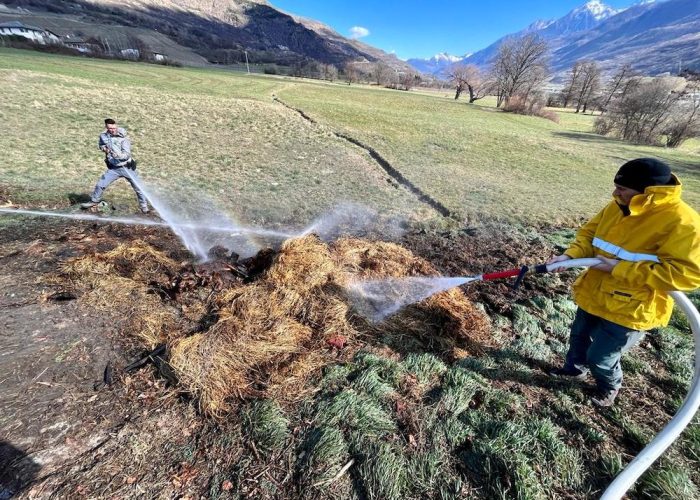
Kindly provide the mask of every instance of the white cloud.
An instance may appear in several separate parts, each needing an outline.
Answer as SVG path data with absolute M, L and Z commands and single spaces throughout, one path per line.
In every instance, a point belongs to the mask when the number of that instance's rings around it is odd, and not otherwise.
M 355 39 L 357 39 L 368 36 L 370 33 L 368 29 L 360 26 L 354 26 L 349 30 L 350 34 L 350 38 Z

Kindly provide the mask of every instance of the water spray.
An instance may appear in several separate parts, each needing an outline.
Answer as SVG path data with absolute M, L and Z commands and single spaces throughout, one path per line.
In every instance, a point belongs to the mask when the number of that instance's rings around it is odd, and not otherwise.
M 190 223 L 179 223 L 175 222 L 169 223 L 141 218 L 107 217 L 89 214 L 76 214 L 20 209 L 0 208 L 0 213 L 30 215 L 28 216 L 51 217 L 105 223 L 114 223 L 128 225 L 134 225 L 151 226 L 171 228 L 175 227 L 179 228 L 200 230 L 213 233 L 224 233 L 230 235 L 256 235 L 281 239 L 286 239 L 297 236 L 295 233 L 277 231 L 254 227 L 209 225 Z
M 466 284 L 479 281 L 487 281 L 512 277 L 517 277 L 514 287 L 518 286 L 530 268 L 525 266 L 508 270 L 465 277 L 415 277 L 391 278 L 351 282 L 347 285 L 348 294 L 356 310 L 373 322 L 378 322 L 393 314 L 405 306 L 421 301 L 437 293 Z M 547 267 L 535 266 L 535 272 L 548 272 Z M 553 265 L 550 270 L 558 267 Z
M 158 196 L 135 175 L 129 169 L 125 169 L 130 181 L 139 187 L 149 202 L 156 210 L 160 216 L 180 239 L 188 250 L 197 257 L 200 262 L 208 260 L 208 250 L 219 243 L 229 248 L 228 241 L 216 237 L 214 242 L 210 242 L 212 233 L 202 229 L 199 222 L 193 227 L 188 227 L 192 222 L 187 220 L 180 204 L 172 206 L 163 198 Z M 247 240 L 239 242 L 246 252 L 254 253 L 258 246 Z M 230 222 L 224 214 L 215 214 L 218 220 Z
M 109 217 L 83 213 L 67 213 L 7 208 L 0 208 L 0 213 L 44 217 L 49 217 L 105 223 L 162 227 L 171 229 L 179 238 L 187 249 L 202 262 L 208 260 L 209 249 L 215 246 L 222 246 L 244 257 L 252 255 L 265 245 L 274 244 L 284 240 L 302 237 L 312 233 L 325 241 L 331 241 L 343 236 L 361 236 L 367 233 L 380 234 L 386 238 L 397 239 L 403 231 L 400 221 L 393 219 L 386 220 L 373 210 L 355 204 L 343 203 L 318 217 L 307 228 L 294 230 L 275 230 L 241 225 L 234 222 L 225 214 L 207 205 L 206 200 L 201 199 L 195 214 L 184 214 L 181 206 L 171 206 L 159 197 L 148 191 L 134 178 L 146 195 L 152 206 L 156 209 L 163 220 L 155 220 L 143 217 Z

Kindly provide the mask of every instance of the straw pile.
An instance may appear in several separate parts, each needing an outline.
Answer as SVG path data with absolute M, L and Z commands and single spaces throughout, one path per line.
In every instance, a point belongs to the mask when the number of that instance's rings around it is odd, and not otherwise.
M 155 337 L 168 343 L 171 363 L 184 389 L 198 396 L 203 411 L 213 415 L 225 415 L 235 399 L 262 395 L 284 399 L 295 399 L 314 390 L 308 385 L 309 377 L 344 354 L 369 343 L 382 343 L 399 350 L 429 350 L 447 358 L 461 357 L 477 351 L 489 343 L 487 318 L 457 289 L 441 293 L 405 309 L 385 322 L 373 325 L 354 313 L 343 288 L 351 280 L 438 274 L 431 265 L 398 245 L 350 238 L 339 240 L 329 245 L 312 235 L 288 241 L 283 245 L 270 267 L 253 283 L 229 283 L 226 288 L 208 294 L 208 302 L 201 310 L 215 311 L 215 321 L 193 334 L 189 333 L 173 318 L 167 305 L 149 303 L 148 311 L 136 310 L 137 315 L 156 316 L 147 335 L 140 329 L 136 334 L 152 343 Z M 86 296 L 122 288 L 114 300 L 128 300 L 134 292 L 144 296 L 155 275 L 172 276 L 178 266 L 153 250 L 119 248 L 119 258 L 132 251 L 141 269 L 127 277 L 118 273 L 114 255 L 89 256 L 89 263 L 73 262 L 69 273 L 74 279 L 83 277 L 92 290 Z M 79 270 L 92 266 L 87 276 Z M 337 339 L 342 339 L 343 349 L 338 348 Z M 126 287 L 125 280 L 133 281 Z
M 177 263 L 143 241 L 137 240 L 127 244 L 123 244 L 108 252 L 101 254 L 95 254 L 69 261 L 63 267 L 63 277 L 73 288 L 85 290 L 80 300 L 83 304 L 95 310 L 108 311 L 119 316 L 122 320 L 121 327 L 144 342 L 150 350 L 175 330 L 179 316 L 177 310 L 164 304 L 157 294 L 152 293 L 152 286 L 157 283 L 168 283 L 179 267 Z

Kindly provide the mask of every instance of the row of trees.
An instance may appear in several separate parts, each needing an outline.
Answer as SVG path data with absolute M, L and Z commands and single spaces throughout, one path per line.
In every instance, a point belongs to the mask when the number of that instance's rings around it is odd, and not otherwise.
M 422 79 L 416 72 L 400 71 L 382 62 L 348 62 L 340 69 L 332 64 L 324 64 L 312 59 L 297 60 L 290 65 L 288 69 L 280 66 L 266 66 L 263 71 L 269 73 L 289 74 L 293 76 L 334 81 L 344 79 L 348 84 L 355 83 L 362 83 L 373 84 L 401 90 L 408 90 L 423 83 Z
M 419 74 L 415 72 L 396 69 L 383 62 L 380 61 L 375 63 L 365 62 L 349 62 L 344 65 L 343 70 L 343 75 L 348 83 L 364 82 L 401 90 L 408 90 L 421 84 L 422 80 Z
M 596 132 L 605 135 L 610 135 L 634 142 L 645 144 L 664 144 L 669 147 L 677 147 L 690 137 L 700 137 L 700 86 L 697 82 L 689 81 L 681 77 L 660 77 L 652 78 L 635 76 L 628 79 L 618 91 L 609 95 L 608 105 L 601 109 L 602 114 L 595 120 Z
M 610 135 L 641 144 L 664 144 L 669 147 L 677 147 L 690 137 L 700 136 L 700 82 L 690 73 L 685 77 L 644 77 L 636 73 L 629 64 L 622 66 L 604 85 L 599 64 L 590 60 L 583 60 L 575 63 L 568 76 L 567 82 L 560 98 L 562 107 L 575 106 L 576 113 L 592 109 L 601 113 L 595 123 L 596 131 L 604 135 Z
M 546 97 L 543 88 L 550 75 L 547 43 L 535 34 L 529 34 L 522 37 L 509 39 L 501 45 L 487 72 L 474 65 L 457 65 L 451 70 L 450 78 L 457 99 L 464 93 L 468 93 L 470 104 L 488 95 L 495 96 L 497 108 L 525 114 L 535 114 L 556 120 L 556 114 L 544 109 L 545 105 L 575 108 L 575 112 L 598 111 L 600 115 L 595 122 L 597 132 L 644 144 L 663 144 L 675 148 L 688 138 L 700 136 L 700 76 L 691 72 L 684 77 L 643 77 L 633 71 L 631 65 L 623 65 L 606 81 L 598 64 L 591 60 L 578 60 L 570 70 L 562 92 Z
M 535 34 L 530 34 L 519 38 L 512 38 L 507 40 L 500 46 L 497 54 L 493 60 L 489 71 L 484 72 L 474 65 L 460 65 L 454 66 L 449 76 L 456 90 L 455 99 L 458 99 L 463 92 L 468 91 L 470 103 L 489 95 L 494 95 L 497 99 L 497 107 L 507 106 L 514 97 L 521 101 L 531 101 L 540 97 L 541 87 L 549 76 L 548 61 L 548 47 L 545 41 Z

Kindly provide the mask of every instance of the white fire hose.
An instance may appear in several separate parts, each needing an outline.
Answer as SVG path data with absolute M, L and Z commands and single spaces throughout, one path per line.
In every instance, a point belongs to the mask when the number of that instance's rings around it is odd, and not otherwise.
M 670 445 L 675 441 L 690 422 L 700 406 L 700 313 L 684 293 L 677 291 L 672 291 L 668 293 L 687 317 L 694 337 L 695 349 L 695 368 L 694 375 L 690 390 L 677 413 L 646 447 L 634 458 L 606 489 L 601 498 L 603 500 L 612 500 L 621 499 L 633 484 Z M 547 271 L 551 271 L 558 268 L 589 267 L 598 265 L 601 261 L 595 258 L 586 258 L 582 259 L 573 259 L 546 265 Z

